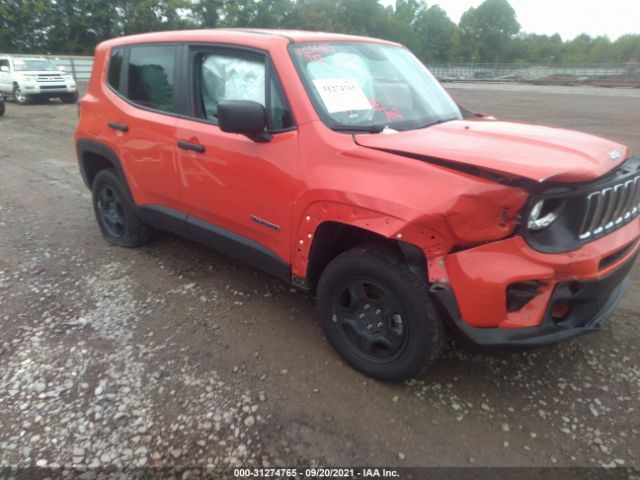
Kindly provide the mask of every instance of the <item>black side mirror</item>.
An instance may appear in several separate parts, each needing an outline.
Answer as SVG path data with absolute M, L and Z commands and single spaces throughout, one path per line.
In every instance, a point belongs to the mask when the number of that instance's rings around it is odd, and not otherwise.
M 246 100 L 223 100 L 218 103 L 218 123 L 221 130 L 230 133 L 239 133 L 247 136 L 257 142 L 267 142 L 273 137 L 266 131 L 267 125 L 267 116 L 265 107 L 258 102 Z

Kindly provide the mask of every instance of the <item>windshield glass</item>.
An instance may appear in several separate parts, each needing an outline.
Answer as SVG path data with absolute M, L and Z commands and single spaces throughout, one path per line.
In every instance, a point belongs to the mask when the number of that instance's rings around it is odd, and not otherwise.
M 58 68 L 51 62 L 45 59 L 13 59 L 14 71 L 58 71 Z
M 297 43 L 290 46 L 291 55 L 321 119 L 331 128 L 375 131 L 387 127 L 398 130 L 422 128 L 435 123 L 462 118 L 461 112 L 455 103 L 422 63 L 405 48 L 382 44 L 358 42 L 326 42 L 322 43 Z

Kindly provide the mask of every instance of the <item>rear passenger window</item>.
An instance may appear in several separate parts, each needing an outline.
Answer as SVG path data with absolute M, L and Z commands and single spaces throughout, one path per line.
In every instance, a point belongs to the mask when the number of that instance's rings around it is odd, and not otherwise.
M 115 90 L 120 92 L 120 84 L 121 74 L 123 59 L 123 49 L 119 48 L 117 49 L 113 49 L 111 55 L 109 64 L 108 75 L 108 84 Z
M 128 71 L 128 97 L 132 102 L 148 108 L 170 112 L 174 110 L 173 103 L 174 69 L 177 47 L 173 46 L 138 46 L 130 48 Z

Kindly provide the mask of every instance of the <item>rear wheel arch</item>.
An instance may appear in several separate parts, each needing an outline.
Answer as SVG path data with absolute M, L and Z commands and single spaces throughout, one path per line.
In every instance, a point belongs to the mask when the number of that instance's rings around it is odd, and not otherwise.
M 95 177 L 101 170 L 108 169 L 114 169 L 117 175 L 120 179 L 130 195 L 131 194 L 121 162 L 115 151 L 108 146 L 96 141 L 85 139 L 79 139 L 77 142 L 77 151 L 80 170 L 84 181 L 87 188 L 91 189 Z

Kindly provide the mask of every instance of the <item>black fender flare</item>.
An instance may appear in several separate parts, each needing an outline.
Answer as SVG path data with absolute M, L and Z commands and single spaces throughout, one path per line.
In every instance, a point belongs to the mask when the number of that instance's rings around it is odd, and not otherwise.
M 128 193 L 131 197 L 131 193 L 120 158 L 112 148 L 100 142 L 94 140 L 83 138 L 79 138 L 76 144 L 77 158 L 80 171 L 84 182 L 88 189 L 91 190 L 91 183 L 85 162 L 87 154 L 94 154 L 106 159 L 110 163 L 116 171 L 119 177 L 121 178 Z

